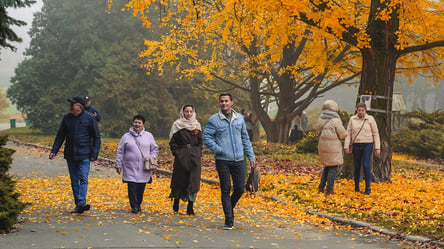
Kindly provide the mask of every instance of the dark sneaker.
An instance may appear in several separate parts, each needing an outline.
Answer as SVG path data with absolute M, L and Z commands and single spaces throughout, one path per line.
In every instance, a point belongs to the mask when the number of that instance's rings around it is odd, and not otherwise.
M 82 214 L 84 211 L 83 206 L 79 205 L 80 206 L 76 206 L 76 207 L 72 212 L 71 210 L 71 214 L 78 213 L 78 214 Z
M 369 190 L 365 190 L 364 194 L 366 195 L 370 195 L 371 191 Z
M 140 207 L 136 207 L 131 209 L 131 213 L 137 213 L 142 211 Z
M 231 230 L 234 228 L 232 227 L 234 226 L 225 224 L 223 228 L 225 230 Z
M 88 204 L 83 205 L 81 206 L 83 211 L 89 211 L 90 209 L 90 205 Z
M 70 213 L 72 214 L 77 213 L 79 213 L 79 206 L 76 206 Z

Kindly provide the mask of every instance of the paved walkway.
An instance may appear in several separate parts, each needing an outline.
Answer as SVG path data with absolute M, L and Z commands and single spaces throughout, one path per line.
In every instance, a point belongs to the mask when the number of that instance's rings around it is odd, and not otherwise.
M 214 220 L 214 215 L 210 214 L 200 213 L 193 217 L 174 213 L 168 210 L 155 216 L 149 216 L 145 214 L 135 215 L 121 210 L 101 211 L 93 206 L 91 211 L 81 215 L 70 215 L 67 210 L 53 210 L 43 207 L 40 213 L 25 213 L 20 219 L 25 222 L 18 224 L 16 231 L 0 237 L 0 247 L 5 249 L 22 248 L 148 248 L 320 248 L 340 249 L 349 248 L 405 248 L 399 241 L 390 241 L 383 236 L 332 229 L 328 230 L 309 225 L 294 224 L 291 220 L 281 220 L 277 219 L 267 220 L 261 218 L 269 214 L 257 213 L 256 219 L 240 219 L 235 225 L 237 229 L 229 231 L 222 230 L 222 220 Z M 51 161 L 47 159 L 47 155 L 40 155 L 35 152 L 20 149 L 14 155 L 11 172 L 19 180 L 42 175 L 56 178 L 61 175 L 67 175 L 67 169 L 65 161 L 59 157 Z M 91 169 L 90 179 L 108 174 L 115 176 L 115 170 L 94 165 Z M 221 207 L 214 205 L 214 212 L 222 212 Z

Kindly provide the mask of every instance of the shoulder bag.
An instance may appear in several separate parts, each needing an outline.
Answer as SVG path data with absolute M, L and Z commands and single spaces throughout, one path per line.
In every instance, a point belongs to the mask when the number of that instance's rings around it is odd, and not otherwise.
M 157 160 L 156 158 L 151 156 L 145 157 L 139 144 L 136 138 L 137 137 L 134 137 L 136 144 L 141 153 L 143 158 L 144 158 L 144 169 L 148 171 L 153 171 L 157 170 L 158 165 Z
M 361 131 L 364 125 L 366 120 L 364 120 L 360 129 L 353 140 L 350 142 L 348 152 L 347 154 L 352 154 L 353 150 L 353 144 L 356 140 L 357 137 Z M 352 123 L 350 123 L 351 127 L 351 132 L 353 131 L 352 127 Z M 351 122 L 351 121 L 352 120 L 348 121 Z

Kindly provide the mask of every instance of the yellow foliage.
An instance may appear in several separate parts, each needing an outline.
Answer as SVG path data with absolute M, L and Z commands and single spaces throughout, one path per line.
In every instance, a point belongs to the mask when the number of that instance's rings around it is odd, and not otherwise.
M 331 78 L 344 76 L 347 66 L 329 62 L 332 55 L 326 51 L 340 51 L 341 43 L 332 37 L 344 39 L 344 34 L 353 28 L 351 35 L 355 42 L 356 49 L 370 49 L 372 40 L 368 33 L 368 20 L 372 19 L 386 23 L 399 22 L 399 30 L 392 30 L 396 34 L 394 47 L 401 52 L 406 48 L 444 40 L 443 16 L 444 8 L 442 1 L 428 0 L 421 1 L 403 0 L 393 0 L 381 1 L 380 6 L 372 6 L 373 2 L 366 0 L 315 1 L 307 0 L 264 0 L 260 1 L 244 0 L 203 1 L 199 2 L 188 0 L 174 1 L 130 0 L 126 7 L 136 16 L 140 17 L 146 27 L 150 27 L 149 14 L 150 7 L 158 4 L 170 6 L 162 16 L 161 25 L 169 28 L 160 41 L 146 42 L 147 49 L 139 55 L 147 59 L 145 66 L 148 70 L 159 69 L 162 74 L 165 66 L 178 63 L 181 58 L 188 60 L 188 65 L 180 65 L 176 69 L 182 76 L 193 77 L 197 74 L 202 74 L 206 80 L 212 80 L 212 74 L 219 74 L 224 67 L 235 64 L 226 60 L 230 53 L 240 53 L 244 58 L 236 62 L 244 77 L 250 75 L 255 76 L 281 59 L 283 48 L 289 44 L 307 36 L 305 30 L 310 29 L 310 46 L 299 64 L 290 66 L 279 73 L 291 73 L 296 80 L 304 78 L 298 70 L 309 67 L 315 74 L 321 72 L 327 68 L 337 73 Z M 423 52 L 401 57 L 398 64 L 400 68 L 413 68 L 405 75 L 414 77 L 416 73 L 431 73 L 436 81 L 444 77 L 443 49 L 434 49 L 433 52 Z M 297 20 L 303 16 L 317 25 L 318 29 L 309 28 Z M 360 57 L 354 56 L 346 59 L 348 67 L 360 65 Z M 259 48 L 260 54 L 247 54 L 245 48 Z M 316 3 L 326 6 L 324 11 L 313 10 Z M 232 74 L 233 82 L 243 78 Z M 324 38 L 329 40 L 328 50 L 325 46 Z M 212 51 L 210 57 L 206 57 L 204 51 Z M 419 68 L 418 64 L 428 66 Z
M 412 170 L 393 171 L 392 182 L 372 183 L 372 194 L 368 196 L 354 192 L 354 183 L 350 180 L 339 180 L 335 182 L 335 195 L 317 194 L 321 167 L 316 171 L 312 170 L 317 167 L 310 166 L 313 162 L 306 160 L 279 160 L 274 158 L 258 156 L 257 165 L 262 172 L 259 196 L 246 194 L 240 201 L 237 210 L 239 218 L 246 220 L 256 220 L 250 225 L 261 226 L 265 223 L 255 222 L 260 216 L 263 222 L 269 220 L 278 221 L 289 220 L 293 223 L 323 224 L 323 228 L 330 229 L 330 221 L 316 216 L 308 215 L 305 210 L 310 209 L 379 224 L 389 223 L 394 228 L 409 233 L 419 233 L 428 226 L 443 234 L 444 214 L 444 181 L 443 172 L 438 168 L 430 170 L 422 170 L 418 167 Z M 113 170 L 104 168 L 103 175 L 90 175 L 88 199 L 94 210 L 101 210 L 102 212 L 88 212 L 82 215 L 71 215 L 67 209 L 74 204 L 68 174 L 52 177 L 36 175 L 32 176 L 17 176 L 16 190 L 21 196 L 21 201 L 33 204 L 23 212 L 33 214 L 41 214 L 40 218 L 28 222 L 59 224 L 66 222 L 78 222 L 86 217 L 92 222 L 82 229 L 88 230 L 91 226 L 101 226 L 108 222 L 113 222 L 116 216 L 130 210 L 127 193 L 127 187 Z M 149 221 L 151 216 L 172 214 L 171 202 L 168 198 L 170 190 L 170 179 L 160 175 L 155 175 L 153 183 L 148 185 L 143 206 L 144 213 L 134 219 L 128 219 L 129 223 Z M 220 186 L 202 183 L 196 203 L 196 212 L 200 218 L 214 221 L 223 220 L 223 214 L 220 202 Z M 202 163 L 202 177 L 218 180 L 214 165 L 214 160 L 204 156 Z M 158 157 L 164 166 L 173 167 L 166 162 L 171 162 L 172 156 L 163 153 Z M 276 145 L 271 149 L 273 154 L 278 154 L 278 150 L 291 150 L 290 146 Z M 18 148 L 16 153 L 29 153 L 30 149 Z M 281 198 L 285 203 L 273 201 L 272 197 Z M 172 239 L 171 235 L 165 235 L 165 240 Z M 409 159 L 398 155 L 394 156 L 400 159 Z M 141 229 L 138 233 L 150 233 Z M 55 232 L 64 232 L 58 228 Z M 221 210 L 215 212 L 215 207 Z M 285 163 L 288 168 L 283 169 Z

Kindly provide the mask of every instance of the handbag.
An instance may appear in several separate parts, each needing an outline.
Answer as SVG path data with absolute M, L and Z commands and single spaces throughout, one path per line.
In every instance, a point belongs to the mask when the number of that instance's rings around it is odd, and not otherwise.
M 353 150 L 353 143 L 351 143 L 349 144 L 348 153 L 346 154 L 352 154 Z
M 148 171 L 153 171 L 157 170 L 158 164 L 157 160 L 155 157 L 151 156 L 145 157 L 139 144 L 136 138 L 137 137 L 134 137 L 136 144 L 139 149 L 141 153 L 143 158 L 144 158 L 144 169 Z
M 143 159 L 145 159 L 144 164 L 144 169 L 148 171 L 153 171 L 157 170 L 158 165 L 157 160 L 155 157 L 150 156 L 145 158 Z
M 353 150 L 353 144 L 356 140 L 357 137 L 361 131 L 363 127 L 366 120 L 364 120 L 360 129 L 357 134 L 353 140 L 349 145 L 348 152 L 347 154 L 352 154 Z M 350 121 L 351 123 L 351 120 Z M 351 129 L 352 131 L 352 128 Z
M 246 191 L 250 192 L 250 193 L 254 194 L 258 191 L 260 179 L 260 174 L 259 170 L 253 167 L 251 167 L 249 175 L 247 179 L 246 187 Z

